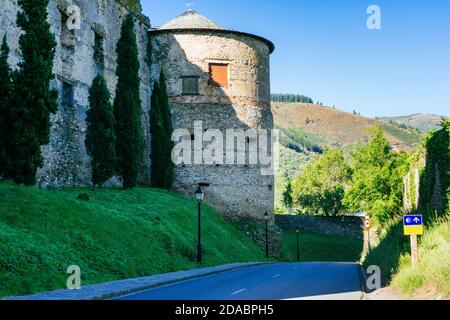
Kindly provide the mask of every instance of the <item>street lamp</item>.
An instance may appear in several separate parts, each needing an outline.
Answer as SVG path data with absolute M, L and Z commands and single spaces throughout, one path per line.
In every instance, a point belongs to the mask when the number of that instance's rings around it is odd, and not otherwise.
M 202 254 L 201 235 L 201 203 L 204 197 L 204 193 L 202 190 L 200 186 L 199 186 L 195 192 L 195 197 L 197 201 L 198 205 L 198 235 L 197 254 L 197 262 L 200 263 L 202 262 Z
M 269 255 L 269 251 L 268 234 L 268 225 L 269 215 L 267 211 L 266 211 L 263 216 L 264 220 L 265 220 L 266 232 L 266 240 L 265 244 L 266 250 L 266 256 L 268 259 Z
M 296 231 L 297 247 L 297 261 L 300 261 L 299 243 L 299 230 L 297 227 Z

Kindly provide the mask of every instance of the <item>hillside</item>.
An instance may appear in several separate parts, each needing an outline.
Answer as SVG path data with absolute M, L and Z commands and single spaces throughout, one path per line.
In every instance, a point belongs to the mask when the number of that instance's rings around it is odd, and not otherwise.
M 302 172 L 307 162 L 316 154 L 320 154 L 325 146 L 337 147 L 343 149 L 346 154 L 358 143 L 369 140 L 367 129 L 379 123 L 385 131 L 385 135 L 394 148 L 410 152 L 414 150 L 425 135 L 412 128 L 406 128 L 394 122 L 382 121 L 361 116 L 317 104 L 293 103 L 282 103 L 272 102 L 272 110 L 274 117 L 275 125 L 280 131 L 280 169 L 276 176 L 275 203 L 276 207 L 281 208 L 281 197 L 288 181 Z
M 282 128 L 300 128 L 307 133 L 315 134 L 323 139 L 325 145 L 346 148 L 359 142 L 367 140 L 368 136 L 367 129 L 372 126 L 378 123 L 385 127 L 387 137 L 392 146 L 407 151 L 412 151 L 417 144 L 422 140 L 423 135 L 412 129 L 403 127 L 358 115 L 356 115 L 329 107 L 314 104 L 292 103 L 272 103 L 272 111 L 274 115 L 275 124 Z
M 65 287 L 67 278 L 66 269 L 69 265 L 80 265 L 82 276 L 82 285 L 105 281 L 157 274 L 196 267 L 197 205 L 191 198 L 156 189 L 139 188 L 128 191 L 103 189 L 92 192 L 87 189 L 59 190 L 42 190 L 31 187 L 16 186 L 10 183 L 0 183 L 0 296 L 21 295 Z M 203 226 L 204 266 L 247 261 L 264 261 L 264 254 L 252 240 L 237 230 L 233 224 L 225 221 L 212 209 L 205 205 L 202 212 Z M 90 195 L 90 202 L 76 200 L 80 192 Z
M 377 119 L 388 122 L 393 121 L 401 125 L 406 126 L 412 128 L 416 128 L 422 132 L 427 133 L 430 131 L 435 131 L 440 129 L 442 120 L 444 117 L 439 115 L 429 114 L 412 114 L 412 115 L 393 117 L 382 117 Z

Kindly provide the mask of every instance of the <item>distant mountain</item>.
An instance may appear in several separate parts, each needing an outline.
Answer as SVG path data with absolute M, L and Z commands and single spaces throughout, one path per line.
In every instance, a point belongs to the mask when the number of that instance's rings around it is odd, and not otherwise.
M 302 172 L 307 164 L 314 155 L 321 154 L 326 146 L 341 148 L 347 154 L 360 142 L 369 141 L 368 129 L 376 124 L 380 124 L 385 131 L 385 135 L 393 148 L 406 151 L 411 153 L 423 139 L 425 134 L 417 129 L 400 124 L 392 120 L 385 120 L 368 118 L 360 115 L 346 112 L 329 107 L 316 104 L 300 103 L 278 103 L 272 102 L 272 112 L 274 116 L 275 125 L 280 131 L 280 169 L 276 177 L 275 200 L 277 207 L 282 207 L 281 201 L 282 193 L 286 187 L 287 182 Z
M 446 117 L 432 114 L 412 114 L 412 115 L 393 117 L 382 117 L 377 119 L 387 121 L 392 121 L 404 126 L 412 128 L 416 128 L 423 132 L 427 133 L 430 131 L 438 131 L 441 127 L 441 121 Z
M 332 146 L 347 149 L 360 142 L 368 140 L 368 134 L 367 129 L 378 123 L 382 126 L 391 145 L 395 148 L 407 151 L 412 151 L 423 138 L 424 134 L 416 129 L 405 126 L 393 121 L 372 119 L 359 115 L 346 112 L 329 107 L 315 104 L 295 103 L 272 103 L 272 111 L 274 115 L 275 125 L 285 130 L 297 129 L 314 138 L 315 143 L 321 147 L 326 146 Z

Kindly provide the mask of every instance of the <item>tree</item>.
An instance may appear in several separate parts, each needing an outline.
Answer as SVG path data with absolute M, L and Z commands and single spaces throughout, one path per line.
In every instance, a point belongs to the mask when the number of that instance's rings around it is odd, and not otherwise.
M 326 149 L 324 154 L 320 156 L 316 156 L 306 167 L 303 174 L 293 180 L 292 193 L 294 204 L 303 211 L 330 216 L 335 216 L 345 209 L 342 202 L 346 185 L 351 175 L 351 171 L 344 158 L 343 151 L 336 149 Z
M 48 0 L 18 0 L 22 10 L 17 14 L 17 23 L 23 32 L 19 40 L 22 58 L 19 64 L 19 70 L 14 76 L 11 105 L 11 151 L 10 175 L 16 183 L 24 183 L 30 185 L 35 183 L 37 168 L 43 165 L 43 160 L 40 147 L 49 143 L 50 124 L 50 114 L 57 111 L 57 90 L 50 90 L 50 81 L 53 77 L 52 70 L 56 44 L 54 37 L 50 30 L 50 26 L 47 20 L 47 10 Z
M 171 155 L 174 147 L 174 143 L 172 140 L 173 127 L 172 120 L 172 116 L 170 108 L 165 77 L 162 69 L 160 73 L 159 84 L 159 99 L 161 111 L 162 120 L 164 129 L 163 132 L 164 136 L 163 137 L 164 145 L 165 147 L 163 151 L 164 165 L 164 182 L 163 187 L 169 190 L 173 183 L 174 166 Z
M 152 166 L 151 175 L 152 185 L 158 188 L 162 188 L 164 183 L 163 182 L 164 178 L 163 177 L 163 156 L 164 142 L 162 138 L 164 129 L 163 119 L 161 113 L 161 108 L 159 100 L 159 84 L 155 80 L 153 88 L 151 102 L 151 126 L 150 130 L 152 138 L 152 151 L 151 155 L 152 159 Z
M 164 74 L 162 70 L 161 70 L 159 82 L 155 82 L 152 95 L 151 122 L 152 146 L 152 183 L 154 187 L 169 189 L 173 183 L 173 163 L 171 155 L 174 144 L 171 138 L 173 130 L 172 119 L 168 98 Z
M 94 186 L 102 184 L 114 175 L 115 169 L 116 157 L 115 145 L 116 139 L 114 128 L 114 117 L 112 107 L 110 101 L 110 96 L 104 77 L 99 75 L 94 79 L 89 92 L 89 110 L 87 113 L 87 131 L 85 144 L 86 144 L 87 151 L 91 158 L 92 176 L 92 181 Z
M 11 87 L 11 70 L 8 63 L 9 49 L 7 42 L 7 37 L 5 33 L 0 50 L 0 127 L 2 131 L 0 135 L 0 177 L 8 174 L 7 172 L 9 152 L 8 143 L 10 140 L 11 129 L 10 131 L 9 127 L 11 119 L 9 115 L 10 109 Z
M 282 201 L 285 207 L 290 211 L 291 211 L 293 205 L 292 190 L 292 186 L 291 181 L 289 181 L 284 192 L 283 193 L 283 197 Z
M 401 213 L 402 203 L 403 177 L 405 173 L 406 155 L 402 152 L 396 152 L 391 150 L 388 142 L 384 135 L 383 129 L 378 125 L 370 129 L 370 142 L 366 145 L 361 145 L 351 154 L 353 175 L 348 189 L 345 194 L 343 202 L 352 212 L 363 211 L 369 214 L 376 223 L 380 224 Z
M 126 189 L 136 187 L 140 163 L 142 159 L 143 141 L 141 122 L 141 104 L 139 92 L 140 85 L 138 51 L 134 26 L 134 16 L 130 14 L 125 17 L 122 26 L 121 35 L 117 45 L 117 68 L 116 73 L 118 80 L 114 104 L 115 129 L 116 135 L 117 171 L 123 178 L 123 187 Z

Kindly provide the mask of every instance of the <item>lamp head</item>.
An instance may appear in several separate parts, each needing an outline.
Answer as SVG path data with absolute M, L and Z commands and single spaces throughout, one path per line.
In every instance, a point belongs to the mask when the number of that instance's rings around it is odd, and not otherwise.
M 198 187 L 196 191 L 195 192 L 195 197 L 198 202 L 201 202 L 202 201 L 204 197 L 204 193 L 201 188 L 202 187 Z

